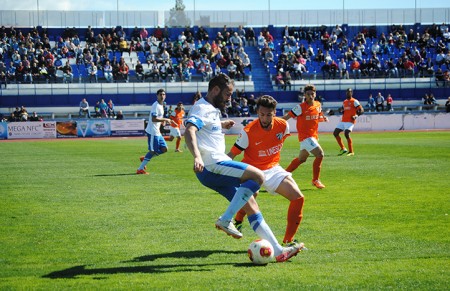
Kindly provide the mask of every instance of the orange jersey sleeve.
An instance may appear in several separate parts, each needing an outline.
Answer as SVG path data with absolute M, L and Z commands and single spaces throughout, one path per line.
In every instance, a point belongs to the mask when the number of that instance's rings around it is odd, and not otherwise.
M 361 106 L 358 100 L 354 98 L 350 98 L 352 99 L 346 99 L 343 103 L 343 109 L 344 109 L 342 118 L 342 122 L 347 122 L 356 123 L 356 120 L 352 118 L 353 116 L 357 114 L 357 109 Z
M 299 104 L 295 107 L 289 112 L 290 116 L 297 119 L 296 126 L 298 133 L 298 138 L 300 142 L 307 138 L 312 137 L 318 139 L 318 126 L 319 122 L 323 121 L 323 115 L 321 105 L 319 101 L 314 101 L 312 105 L 310 105 L 305 102 Z
M 182 120 L 185 114 L 185 111 L 181 109 L 179 110 L 176 108 L 172 113 L 170 117 L 169 118 L 173 120 L 174 120 L 177 125 L 176 126 L 171 124 L 171 127 L 176 128 L 180 128 L 182 123 Z
M 244 151 L 244 157 L 242 161 L 256 167 L 261 170 L 269 169 L 279 164 L 280 156 L 280 152 L 283 146 L 284 140 L 290 135 L 289 131 L 289 127 L 286 120 L 276 117 L 274 117 L 272 127 L 269 131 L 262 128 L 258 119 L 254 120 L 243 129 L 231 150 L 232 153 L 236 155 L 243 151 Z

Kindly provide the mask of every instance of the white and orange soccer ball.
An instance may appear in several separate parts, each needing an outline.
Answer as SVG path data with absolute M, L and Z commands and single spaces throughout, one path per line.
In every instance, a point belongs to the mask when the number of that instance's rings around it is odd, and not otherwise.
M 248 255 L 250 259 L 254 264 L 259 265 L 265 265 L 274 260 L 274 251 L 273 247 L 270 242 L 264 239 L 257 239 L 251 243 L 248 249 Z

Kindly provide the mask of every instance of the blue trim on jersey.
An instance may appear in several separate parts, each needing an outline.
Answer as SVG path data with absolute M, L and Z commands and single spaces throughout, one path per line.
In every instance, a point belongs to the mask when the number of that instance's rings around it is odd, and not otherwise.
M 237 169 L 244 170 L 248 167 L 248 164 L 232 160 L 225 160 L 227 161 L 223 161 L 216 163 L 219 165 L 233 168 Z
M 198 128 L 198 130 L 202 129 L 205 124 L 204 123 L 202 120 L 194 116 L 192 116 L 188 118 L 185 122 L 185 124 L 191 123 L 192 124 Z

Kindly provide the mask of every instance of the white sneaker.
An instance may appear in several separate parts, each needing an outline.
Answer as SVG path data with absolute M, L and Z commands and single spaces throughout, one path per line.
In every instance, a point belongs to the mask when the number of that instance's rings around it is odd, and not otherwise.
M 276 261 L 279 262 L 284 262 L 291 258 L 291 257 L 296 256 L 303 248 L 304 250 L 304 243 L 295 243 L 291 246 L 287 247 L 283 247 L 282 253 L 280 255 L 276 256 Z
M 225 221 L 220 219 L 222 218 L 219 218 L 216 222 L 215 224 L 216 228 L 223 231 L 234 238 L 239 239 L 243 237 L 242 233 L 237 230 L 235 226 L 231 221 Z

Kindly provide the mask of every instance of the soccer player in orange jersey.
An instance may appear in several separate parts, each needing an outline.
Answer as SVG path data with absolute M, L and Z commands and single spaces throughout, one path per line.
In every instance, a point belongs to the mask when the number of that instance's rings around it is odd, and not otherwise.
M 180 129 L 182 122 L 182 120 L 185 114 L 184 107 L 182 102 L 178 102 L 177 106 L 170 116 L 168 117 L 176 123 L 171 123 L 170 134 L 169 141 L 173 141 L 174 138 L 176 138 L 176 147 L 175 152 L 182 152 L 180 149 L 181 138 L 181 134 Z
M 283 169 L 279 164 L 281 150 L 285 139 L 290 135 L 288 123 L 284 119 L 276 117 L 276 106 L 277 102 L 272 96 L 264 95 L 259 98 L 256 102 L 256 110 L 258 118 L 247 125 L 241 132 L 235 143 L 228 154 L 232 159 L 244 151 L 244 156 L 242 162 L 252 165 L 263 171 L 265 175 L 265 180 L 263 184 L 266 190 L 273 194 L 278 193 L 290 201 L 287 216 L 287 225 L 283 243 L 288 245 L 294 242 L 294 237 L 297 231 L 303 216 L 303 210 L 304 198 L 298 186 L 292 177 L 292 174 Z M 239 230 L 242 226 L 242 222 L 246 212 L 241 209 L 237 214 L 235 218 L 235 224 Z
M 299 156 L 294 159 L 286 169 L 289 172 L 293 172 L 299 166 L 306 161 L 310 154 L 314 155 L 315 159 L 313 163 L 313 174 L 312 185 L 320 189 L 325 188 L 325 185 L 320 180 L 320 173 L 324 152 L 319 143 L 318 142 L 318 123 L 324 121 L 328 121 L 328 118 L 324 116 L 322 110 L 320 102 L 315 101 L 316 93 L 316 89 L 314 85 L 310 84 L 305 86 L 305 101 L 297 105 L 282 118 L 288 120 L 293 117 L 297 119 L 296 127 L 298 132 L 298 138 L 300 142 L 300 149 Z
M 350 134 L 352 131 L 358 117 L 364 113 L 364 110 L 357 99 L 353 98 L 353 91 L 350 87 L 346 92 L 346 99 L 343 103 L 341 110 L 343 113 L 341 120 L 336 127 L 333 134 L 340 148 L 339 156 L 346 154 L 348 156 L 354 156 L 354 151 L 352 141 Z M 348 150 L 345 147 L 339 134 L 344 130 L 344 134 L 347 140 Z

